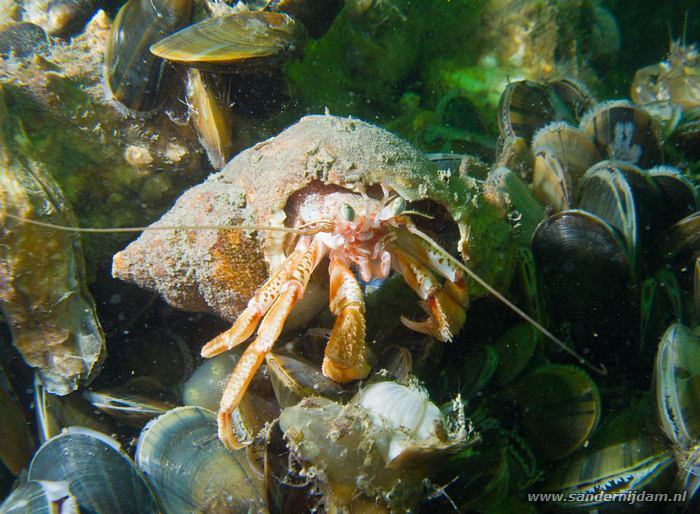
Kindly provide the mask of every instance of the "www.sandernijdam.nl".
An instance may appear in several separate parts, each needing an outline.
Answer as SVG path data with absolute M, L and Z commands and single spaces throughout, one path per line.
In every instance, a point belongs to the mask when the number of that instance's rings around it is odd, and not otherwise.
M 532 493 L 528 494 L 528 501 L 533 502 L 544 502 L 563 503 L 574 502 L 582 506 L 599 504 L 606 502 L 622 502 L 631 504 L 644 502 L 645 503 L 666 503 L 670 502 L 677 503 L 685 502 L 687 499 L 687 491 L 676 493 L 655 493 L 644 491 L 633 491 L 635 490 L 622 493 L 607 493 L 603 492 L 593 493 Z

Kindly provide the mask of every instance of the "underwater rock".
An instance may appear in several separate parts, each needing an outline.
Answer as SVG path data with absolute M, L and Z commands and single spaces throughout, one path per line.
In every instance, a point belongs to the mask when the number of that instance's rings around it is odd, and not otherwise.
M 23 2 L 24 20 L 37 24 L 45 30 L 47 34 L 52 36 L 67 37 L 79 33 L 87 22 L 95 12 L 97 3 L 95 0 L 28 0 Z
M 20 221 L 16 217 L 69 226 L 74 225 L 74 215 L 59 187 L 50 175 L 38 164 L 10 154 L 11 143 L 0 133 L 0 245 L 0 305 L 12 331 L 13 342 L 29 365 L 37 368 L 48 391 L 58 394 L 67 394 L 80 384 L 89 382 L 99 369 L 99 365 L 104 355 L 104 336 L 95 311 L 94 302 L 86 287 L 82 251 L 75 233 L 37 226 Z M 0 115 L 4 115 L 2 101 L 0 95 Z M 2 130 L 9 132 L 7 124 Z
M 190 126 L 174 123 L 164 113 L 147 121 L 123 116 L 107 99 L 103 82 L 104 53 L 111 22 L 103 11 L 98 11 L 80 34 L 67 41 L 53 39 L 46 52 L 39 55 L 35 52 L 22 59 L 0 59 L 0 84 L 5 92 L 8 114 L 17 119 L 17 131 L 23 144 L 16 145 L 15 150 L 29 161 L 42 162 L 47 172 L 54 177 L 75 209 L 81 225 L 94 227 L 140 225 L 144 220 L 158 215 L 183 188 L 201 179 L 207 170 L 204 156 L 195 132 Z M 85 251 L 89 262 L 111 255 L 125 238 L 116 235 L 112 238 L 87 238 Z

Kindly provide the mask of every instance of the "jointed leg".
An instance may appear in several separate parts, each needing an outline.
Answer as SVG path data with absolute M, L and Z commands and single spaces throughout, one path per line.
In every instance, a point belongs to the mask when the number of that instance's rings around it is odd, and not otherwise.
M 330 308 L 333 314 L 337 316 L 331 335 L 326 347 L 322 370 L 325 375 L 338 382 L 347 382 L 365 378 L 369 372 L 369 366 L 366 361 L 365 332 L 365 309 L 362 291 L 353 274 L 347 266 L 336 259 L 332 259 L 329 266 L 330 278 Z
M 202 357 L 209 358 L 231 349 L 249 338 L 253 333 L 263 315 L 268 311 L 277 297 L 280 293 L 280 289 L 296 267 L 304 252 L 298 248 L 286 259 L 282 265 L 262 286 L 249 302 L 247 307 L 236 320 L 230 329 L 220 334 L 205 345 L 201 351 Z
M 280 286 L 280 293 L 261 322 L 257 337 L 244 352 L 228 380 L 220 405 L 218 416 L 219 437 L 228 448 L 235 449 L 241 447 L 241 443 L 236 437 L 232 429 L 231 415 L 238 406 L 250 382 L 267 354 L 272 348 L 279 336 L 289 314 L 296 303 L 303 295 L 311 275 L 323 256 L 322 244 L 313 242 L 302 256 L 286 281 Z

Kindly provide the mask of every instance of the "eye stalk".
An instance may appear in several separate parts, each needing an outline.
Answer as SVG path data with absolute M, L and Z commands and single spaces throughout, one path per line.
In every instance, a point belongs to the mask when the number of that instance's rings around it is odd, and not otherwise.
M 342 219 L 348 222 L 353 222 L 355 218 L 355 211 L 351 205 L 347 204 L 343 204 L 341 207 L 340 212 Z
M 406 207 L 406 201 L 402 197 L 398 197 L 389 204 L 390 211 L 396 216 L 403 213 Z

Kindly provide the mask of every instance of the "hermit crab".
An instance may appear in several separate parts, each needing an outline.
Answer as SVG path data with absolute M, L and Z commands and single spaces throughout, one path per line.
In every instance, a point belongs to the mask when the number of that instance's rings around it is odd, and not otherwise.
M 221 172 L 183 194 L 172 209 L 113 260 L 113 275 L 161 293 L 170 304 L 184 310 L 213 312 L 234 322 L 232 328 L 203 346 L 202 355 L 209 358 L 242 343 L 255 334 L 229 379 L 218 411 L 219 436 L 230 449 L 241 445 L 233 432 L 230 419 L 254 375 L 284 328 L 303 325 L 328 305 L 336 318 L 325 352 L 322 373 L 336 381 L 346 382 L 364 378 L 370 370 L 365 347 L 365 310 L 362 284 L 398 272 L 419 297 L 428 316 L 425 321 L 402 320 L 408 328 L 448 342 L 463 325 L 470 295 L 484 290 L 466 278 L 463 265 L 449 253 L 457 250 L 466 263 L 488 282 L 502 284 L 511 274 L 515 260 L 507 196 L 486 183 L 434 166 L 421 152 L 386 131 L 356 119 L 327 116 L 307 116 L 282 133 L 239 154 Z M 445 248 L 435 241 L 445 236 Z

